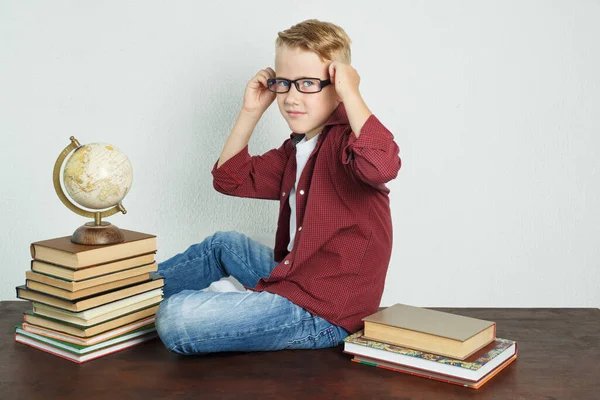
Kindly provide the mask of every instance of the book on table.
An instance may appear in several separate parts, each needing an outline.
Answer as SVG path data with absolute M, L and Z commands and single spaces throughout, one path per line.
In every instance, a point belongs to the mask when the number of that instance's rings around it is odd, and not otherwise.
M 123 306 L 92 317 L 81 316 L 82 312 L 76 313 L 70 312 L 42 304 L 37 303 L 33 303 L 33 313 L 36 315 L 85 327 L 93 326 L 132 312 L 147 308 L 151 306 L 158 305 L 163 299 L 162 294 L 159 292 L 156 296 L 141 300 L 135 303 Z M 106 306 L 100 306 L 99 308 Z M 160 291 L 161 289 L 156 289 Z M 95 309 L 90 309 L 90 311 Z
M 34 291 L 61 298 L 67 300 L 75 300 L 109 292 L 113 290 L 132 286 L 138 283 L 150 281 L 150 274 L 144 274 L 130 277 L 120 280 L 106 283 L 75 291 L 66 290 L 55 286 L 28 279 L 27 278 L 25 287 Z
M 144 254 L 151 253 L 156 251 L 156 236 L 144 233 L 121 229 L 124 236 L 124 241 L 120 243 L 105 245 L 84 245 L 71 242 L 71 236 L 66 236 L 58 238 L 35 242 L 30 245 L 30 251 L 33 259 L 43 261 L 49 263 L 76 269 L 103 263 L 112 262 Z
M 518 353 L 516 341 L 498 338 L 464 360 L 461 360 L 424 352 L 413 349 L 370 340 L 363 336 L 363 330 L 344 338 L 344 352 L 355 356 L 352 361 L 368 365 L 427 378 L 474 388 L 479 388 L 515 360 Z
M 52 284 L 47 284 L 28 279 L 26 281 L 26 287 L 31 290 L 47 294 L 67 300 L 75 300 L 105 293 L 117 289 L 132 286 L 138 283 L 149 281 L 151 278 L 151 273 L 139 275 L 129 277 L 116 281 L 105 283 L 87 288 L 81 289 L 75 291 L 67 290 L 53 286 Z
M 458 315 L 452 313 L 444 312 L 401 304 L 395 304 L 364 318 L 364 338 L 400 346 L 462 360 L 468 357 L 495 340 L 496 336 L 496 326 L 495 322 Z
M 90 337 L 125 325 L 155 315 L 159 305 L 154 305 L 143 309 L 134 311 L 106 321 L 90 326 L 83 326 L 35 314 L 31 311 L 24 312 L 24 321 L 32 325 L 45 328 L 79 337 Z
M 155 252 L 144 254 L 127 258 L 79 268 L 70 267 L 58 265 L 35 259 L 31 261 L 31 271 L 66 280 L 78 282 L 119 272 L 124 272 L 130 270 L 130 275 L 137 275 L 134 269 L 154 263 Z M 152 270 L 156 272 L 156 264 L 154 264 L 155 268 Z
M 77 363 L 82 363 L 88 361 L 129 348 L 157 337 L 156 329 L 153 322 L 141 328 L 121 334 L 94 344 L 76 344 L 58 339 L 45 336 L 25 330 L 22 325 L 15 328 L 15 341 Z
M 38 326 L 23 322 L 21 325 L 23 330 L 42 336 L 79 345 L 93 345 L 113 338 L 132 331 L 154 324 L 155 320 L 155 316 L 152 316 L 121 326 L 91 337 L 80 337 Z
M 32 302 L 33 309 L 24 313 L 23 322 L 15 328 L 15 340 L 26 345 L 78 363 L 84 362 L 131 347 L 156 337 L 155 316 L 162 299 L 163 277 L 157 273 L 158 266 L 154 259 L 156 251 L 156 236 L 122 229 L 125 239 L 122 243 L 103 245 L 82 245 L 71 242 L 71 236 L 63 237 L 31 243 L 30 248 L 32 258 L 30 270 L 26 272 L 26 283 L 16 288 L 17 297 Z
M 23 285 L 16 288 L 18 298 L 44 304 L 72 312 L 77 312 L 86 310 L 118 300 L 122 299 L 164 286 L 164 278 L 154 272 L 151 276 L 151 280 L 92 296 L 74 300 L 69 300 L 52 295 L 32 290 Z
M 157 263 L 155 262 L 149 264 L 140 266 L 133 268 L 103 275 L 77 281 L 72 279 L 54 276 L 50 274 L 31 270 L 26 272 L 26 281 L 33 281 L 52 286 L 57 288 L 74 292 L 120 281 L 134 277 L 146 276 L 148 279 L 150 272 L 157 272 Z
M 77 344 L 33 333 L 23 329 L 22 324 L 15 327 L 15 333 L 28 337 L 37 341 L 41 342 L 78 354 L 86 354 L 116 344 L 150 333 L 154 333 L 156 330 L 154 323 L 151 323 L 147 325 L 129 332 L 123 333 L 114 337 L 95 344 L 88 345 L 84 344 Z
M 134 307 L 143 302 L 160 297 L 162 298 L 162 288 L 157 288 L 132 296 L 103 305 L 92 308 L 84 311 L 76 312 L 68 311 L 44 304 L 35 302 L 33 302 L 33 311 L 38 314 L 41 314 L 47 311 L 56 314 L 60 314 L 65 316 L 65 318 L 73 318 L 78 320 L 87 321 L 97 318 L 101 318 L 107 315 L 133 306 Z

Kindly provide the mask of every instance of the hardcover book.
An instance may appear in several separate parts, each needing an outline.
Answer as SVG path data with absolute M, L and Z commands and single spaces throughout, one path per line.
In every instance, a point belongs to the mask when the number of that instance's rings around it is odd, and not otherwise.
M 414 349 L 458 359 L 465 359 L 475 352 L 492 342 L 496 336 L 496 326 L 494 322 L 418 307 L 401 304 L 396 304 L 364 318 L 364 338 Z
M 370 340 L 363 337 L 363 330 L 344 338 L 344 352 L 354 355 L 359 361 L 362 359 L 372 363 L 388 366 L 392 365 L 398 370 L 406 369 L 418 370 L 421 374 L 430 376 L 441 375 L 454 379 L 461 380 L 475 385 L 487 376 L 503 365 L 511 358 L 517 356 L 517 345 L 515 341 L 499 338 L 469 357 L 465 360 L 461 360 L 424 352 L 413 349 Z
M 84 245 L 71 242 L 71 236 L 66 236 L 32 243 L 30 247 L 31 255 L 33 259 L 44 261 L 54 264 L 75 268 L 75 269 L 131 257 L 156 251 L 156 236 L 144 233 L 121 229 L 125 238 L 123 242 L 115 244 L 105 245 Z
M 154 262 L 155 253 L 151 253 L 142 255 L 105 263 L 93 265 L 77 269 L 53 264 L 38 260 L 31 260 L 31 270 L 37 272 L 58 278 L 61 278 L 70 281 L 80 281 L 121 271 L 125 271 L 150 264 Z
M 45 328 L 83 338 L 94 336 L 125 325 L 132 323 L 151 316 L 155 316 L 158 306 L 156 305 L 132 312 L 114 319 L 91 326 L 82 326 L 33 314 L 30 310 L 24 313 L 24 321 L 29 324 Z
M 93 345 L 104 341 L 149 325 L 153 324 L 155 320 L 155 315 L 122 326 L 91 337 L 85 338 L 75 336 L 30 324 L 26 322 L 22 323 L 22 329 L 28 332 L 51 338 L 79 345 Z
M 83 311 L 119 300 L 164 286 L 164 280 L 159 274 L 152 274 L 152 280 L 101 294 L 74 300 L 68 300 L 48 294 L 35 291 L 29 289 L 23 285 L 17 287 L 17 298 L 19 298 L 48 305 L 65 310 L 75 312 Z

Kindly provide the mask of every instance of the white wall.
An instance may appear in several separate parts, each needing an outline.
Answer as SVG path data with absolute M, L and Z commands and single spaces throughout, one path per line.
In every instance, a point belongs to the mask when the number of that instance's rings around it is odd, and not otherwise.
M 86 220 L 66 209 L 54 193 L 51 176 L 54 162 L 72 134 L 82 143 L 109 142 L 125 152 L 134 164 L 134 188 L 123 202 L 129 213 L 109 218 L 116 226 L 158 234 L 160 261 L 218 230 L 238 230 L 273 244 L 278 207 L 276 202 L 226 197 L 214 191 L 210 172 L 240 108 L 245 84 L 259 69 L 273 64 L 275 33 L 312 16 L 342 25 L 353 40 L 353 64 L 361 76 L 361 91 L 370 108 L 394 134 L 404 163 L 398 178 L 390 184 L 394 229 L 394 248 L 382 305 L 400 302 L 423 306 L 600 307 L 600 231 L 598 155 L 600 148 L 600 4 L 596 1 L 430 1 L 380 2 L 348 1 L 257 2 L 141 1 L 28 1 L 0 1 L 0 245 L 1 267 L 0 300 L 15 299 L 14 287 L 24 283 L 31 242 L 69 234 Z M 259 154 L 277 146 L 289 136 L 289 129 L 273 103 L 250 141 L 251 154 Z

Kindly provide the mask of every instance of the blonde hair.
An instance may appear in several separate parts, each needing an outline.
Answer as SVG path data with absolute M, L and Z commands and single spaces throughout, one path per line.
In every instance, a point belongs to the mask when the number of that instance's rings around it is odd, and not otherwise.
M 325 22 L 314 19 L 309 19 L 292 26 L 288 29 L 278 33 L 278 37 L 276 40 L 276 47 L 286 46 L 290 48 L 297 48 L 315 53 L 320 57 L 321 61 L 331 61 L 335 60 L 350 64 L 351 60 L 350 38 L 342 28 L 330 22 Z

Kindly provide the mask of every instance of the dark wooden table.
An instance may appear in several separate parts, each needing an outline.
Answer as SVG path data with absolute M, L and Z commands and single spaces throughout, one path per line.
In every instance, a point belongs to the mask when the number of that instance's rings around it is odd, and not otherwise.
M 79 365 L 14 342 L 13 327 L 22 320 L 22 313 L 32 306 L 27 302 L 5 301 L 0 303 L 0 399 L 75 399 L 79 400 L 112 399 L 302 399 L 443 399 L 466 398 L 489 399 L 600 399 L 600 309 L 454 309 L 442 308 L 438 309 L 497 322 L 497 336 L 518 341 L 519 358 L 479 390 L 471 389 L 350 362 L 351 356 L 342 352 L 342 347 L 319 350 L 302 350 L 248 353 L 225 353 L 202 356 L 181 356 L 168 352 L 158 339 L 115 354 Z

